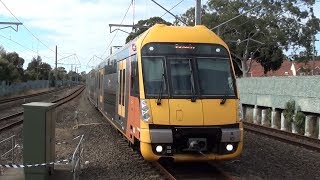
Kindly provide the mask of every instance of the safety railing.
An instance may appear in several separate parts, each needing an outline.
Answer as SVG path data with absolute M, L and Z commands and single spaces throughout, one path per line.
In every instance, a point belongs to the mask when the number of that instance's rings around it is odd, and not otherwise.
M 14 150 L 17 146 L 15 140 L 15 135 L 13 135 L 1 141 L 0 142 L 0 146 L 3 147 L 5 146 L 1 145 L 8 141 L 11 141 L 11 148 L 6 152 L 1 155 L 1 159 L 2 159 L 7 156 L 7 155 L 11 153 L 11 163 L 14 163 L 15 156 L 14 155 Z
M 2 154 L 1 154 L 0 158 L 0 162 L 4 159 L 9 159 L 4 157 L 7 157 L 11 152 L 11 163 L 14 164 L 15 157 L 15 153 L 14 151 L 17 146 L 15 139 L 15 135 L 13 135 L 5 139 L 0 141 L 0 147 L 4 147 L 5 145 L 3 144 L 10 142 L 11 140 L 11 148 L 6 152 Z M 2 174 L 2 170 L 0 168 L 0 175 Z
M 82 135 L 75 137 L 73 140 L 80 138 L 80 139 L 76 147 L 74 152 L 73 153 L 71 161 L 72 166 L 73 178 L 75 180 L 80 173 L 81 171 L 81 160 L 83 149 L 83 145 L 84 135 Z

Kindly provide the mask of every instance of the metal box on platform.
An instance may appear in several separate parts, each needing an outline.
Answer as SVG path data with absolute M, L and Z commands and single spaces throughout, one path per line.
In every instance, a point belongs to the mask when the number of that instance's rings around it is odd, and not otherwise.
M 37 102 L 31 102 L 33 103 L 23 104 L 24 110 L 23 135 L 23 160 L 24 164 L 36 164 L 53 162 L 55 159 L 55 126 L 56 116 L 55 107 L 55 103 Z M 49 174 L 53 172 L 54 166 L 54 164 L 36 167 L 25 168 L 24 173 L 25 171 L 26 180 L 31 179 L 42 179 L 46 178 Z

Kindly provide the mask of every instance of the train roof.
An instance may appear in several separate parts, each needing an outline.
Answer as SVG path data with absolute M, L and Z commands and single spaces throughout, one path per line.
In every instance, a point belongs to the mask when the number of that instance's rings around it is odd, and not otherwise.
M 156 24 L 138 38 L 136 44 L 141 47 L 137 47 L 140 48 L 146 44 L 152 42 L 175 42 L 198 43 L 213 43 L 220 44 L 226 47 L 228 47 L 227 46 L 223 40 L 213 32 L 206 27 L 202 25 L 192 26 L 169 26 L 162 24 Z
M 138 36 L 137 37 L 120 48 L 114 53 L 107 57 L 104 61 L 99 64 L 96 68 L 101 68 L 107 63 L 106 60 L 113 56 L 124 49 L 131 46 L 131 44 L 135 43 L 138 49 L 151 42 L 173 42 L 196 43 L 211 43 L 220 44 L 227 48 L 227 46 L 223 40 L 213 32 L 206 27 L 202 25 L 190 26 L 168 26 L 164 24 L 156 24 L 143 33 Z

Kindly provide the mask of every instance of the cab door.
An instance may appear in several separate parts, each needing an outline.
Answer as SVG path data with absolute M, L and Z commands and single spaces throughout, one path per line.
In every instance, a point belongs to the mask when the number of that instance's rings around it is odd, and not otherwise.
M 127 82 L 126 75 L 126 62 L 127 61 L 123 60 L 118 63 L 118 77 L 119 83 L 118 92 L 118 103 L 117 101 L 118 107 L 118 115 L 120 123 L 123 129 L 124 129 L 124 122 L 126 118 L 126 113 L 125 109 L 126 103 L 125 105 L 126 91 Z

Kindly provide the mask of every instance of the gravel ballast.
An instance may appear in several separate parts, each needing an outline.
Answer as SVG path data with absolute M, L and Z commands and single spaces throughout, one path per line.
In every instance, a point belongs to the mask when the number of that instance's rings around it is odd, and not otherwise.
M 279 141 L 263 136 L 249 132 L 245 132 L 244 137 L 244 146 L 242 155 L 238 158 L 234 160 L 223 163 L 222 168 L 237 178 L 246 179 L 309 179 L 320 179 L 320 153 Z
M 80 178 L 85 179 L 148 179 L 155 176 L 156 180 L 159 176 L 154 168 L 150 173 L 151 166 L 142 160 L 137 160 L 131 156 L 136 153 L 131 151 L 125 144 L 124 140 L 99 112 L 91 105 L 86 97 L 84 92 L 79 102 L 75 104 L 74 109 L 69 109 L 66 113 L 62 124 L 66 125 L 70 129 L 74 124 L 74 111 L 78 111 L 79 120 L 79 124 L 101 123 L 103 124 L 88 125 L 80 126 L 79 129 L 68 131 L 73 133 L 74 137 L 78 135 L 85 134 L 85 140 L 84 161 L 89 161 L 89 164 L 85 165 Z M 285 143 L 256 134 L 245 132 L 243 153 L 239 158 L 221 163 L 221 169 L 238 179 L 319 179 L 320 175 L 320 153 L 312 151 Z
M 68 106 L 62 107 L 58 119 L 56 130 L 56 142 L 68 141 L 74 137 L 84 134 L 84 150 L 82 162 L 88 161 L 83 167 L 80 179 L 89 180 L 120 179 L 164 179 L 151 164 L 143 160 L 139 154 L 129 148 L 126 142 L 98 111 L 90 103 L 85 93 L 82 93 L 80 100 L 71 102 Z M 71 156 L 73 150 L 77 142 L 72 142 L 65 145 L 56 145 L 56 149 L 57 159 L 63 159 Z M 75 111 L 78 111 L 78 119 L 79 127 L 75 129 Z
M 119 134 L 98 111 L 90 103 L 84 91 L 79 97 L 67 104 L 60 106 L 57 110 L 56 133 L 56 158 L 57 160 L 71 157 L 78 140 L 71 140 L 75 137 L 84 134 L 84 150 L 82 162 L 82 172 L 79 179 L 88 180 L 121 179 L 164 179 L 154 167 L 149 163 L 144 161 L 138 153 L 130 149 L 123 138 Z M 244 132 L 244 145 L 243 152 L 239 158 L 233 160 L 220 163 L 222 170 L 238 179 L 320 179 L 320 153 L 312 151 L 249 132 Z M 76 125 L 75 111 L 78 111 L 78 128 Z

